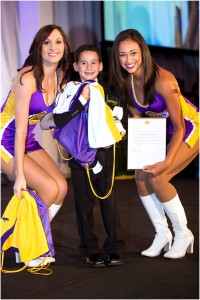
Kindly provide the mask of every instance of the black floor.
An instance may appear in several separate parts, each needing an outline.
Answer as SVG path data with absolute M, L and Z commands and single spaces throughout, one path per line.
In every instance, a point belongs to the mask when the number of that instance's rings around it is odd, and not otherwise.
M 13 274 L 1 274 L 1 299 L 199 299 L 199 180 L 193 178 L 177 177 L 172 180 L 177 189 L 185 209 L 188 220 L 188 226 L 192 231 L 195 237 L 194 250 L 194 254 L 187 254 L 184 258 L 175 260 L 165 259 L 161 256 L 154 258 L 141 257 L 140 252 L 150 246 L 154 236 L 154 231 L 149 219 L 142 205 L 139 200 L 134 180 L 116 180 L 115 195 L 119 207 L 119 211 L 127 245 L 125 260 L 125 264 L 117 267 L 94 268 L 90 268 L 85 265 L 79 256 L 78 247 L 79 241 L 76 224 L 76 219 L 74 209 L 73 195 L 70 178 L 69 181 L 69 191 L 64 204 L 52 223 L 52 230 L 54 243 L 56 254 L 56 264 L 51 266 L 53 274 L 48 276 L 33 275 L 25 270 L 21 272 Z M 105 238 L 105 234 L 100 215 L 98 201 L 95 206 L 95 230 L 99 237 L 101 246 Z M 8 185 L 2 185 L 1 196 L 2 194 L 2 214 L 12 194 L 12 182 Z M 13 254 L 7 253 L 5 259 L 5 267 L 12 269 L 16 267 Z

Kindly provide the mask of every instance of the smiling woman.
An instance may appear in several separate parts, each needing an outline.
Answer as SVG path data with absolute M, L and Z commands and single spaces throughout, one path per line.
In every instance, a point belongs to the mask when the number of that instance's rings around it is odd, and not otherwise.
M 187 226 L 187 220 L 185 212 L 176 189 L 171 183 L 170 180 L 187 166 L 198 155 L 199 149 L 199 115 L 198 108 L 182 95 L 180 89 L 179 85 L 175 77 L 172 73 L 158 65 L 153 59 L 146 43 L 142 35 L 135 29 L 127 29 L 119 33 L 115 39 L 112 50 L 111 73 L 110 79 L 112 86 L 118 86 L 118 93 L 126 102 L 134 118 L 142 117 L 157 118 L 165 118 L 167 122 L 167 128 L 166 132 L 168 141 L 165 159 L 139 168 L 135 172 L 135 178 L 140 198 L 152 222 L 156 232 L 155 238 L 151 246 L 147 249 L 141 252 L 142 255 L 152 257 L 160 255 L 163 248 L 168 251 L 163 257 L 175 259 L 184 257 L 187 252 L 193 253 L 194 236 Z M 171 221 L 175 235 L 174 242 L 171 248 L 172 239 L 172 235 L 169 229 L 165 212 Z
M 42 46 L 42 51 L 41 53 L 44 66 L 45 65 L 58 63 L 63 56 L 64 52 L 64 45 L 62 36 L 58 30 L 56 29 L 54 29 L 47 39 L 45 41 Z
M 67 81 L 69 73 L 69 68 L 68 70 L 70 50 L 66 36 L 61 27 L 52 24 L 42 27 L 36 34 L 29 51 L 29 55 L 13 81 L 10 91 L 6 100 L 2 107 L 1 120 L 2 127 L 1 132 L 1 160 L 2 172 L 11 177 L 14 177 L 14 193 L 21 197 L 21 190 L 33 189 L 49 208 L 50 220 L 54 217 L 60 208 L 67 192 L 67 183 L 65 178 L 55 163 L 46 151 L 42 147 L 35 138 L 34 130 L 37 124 L 46 113 L 52 111 L 55 105 L 54 102 L 57 92 L 63 88 Z M 29 262 L 32 266 L 39 263 L 37 258 L 36 261 Z

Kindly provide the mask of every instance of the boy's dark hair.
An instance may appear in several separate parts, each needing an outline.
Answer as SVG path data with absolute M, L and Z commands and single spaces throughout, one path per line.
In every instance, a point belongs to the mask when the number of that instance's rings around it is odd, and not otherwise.
M 93 45 L 87 44 L 83 44 L 85 45 L 82 45 L 76 49 L 76 51 L 74 53 L 74 60 L 77 64 L 80 58 L 80 54 L 85 51 L 89 51 L 96 52 L 98 56 L 100 62 L 102 62 L 102 58 L 101 53 L 99 48 Z

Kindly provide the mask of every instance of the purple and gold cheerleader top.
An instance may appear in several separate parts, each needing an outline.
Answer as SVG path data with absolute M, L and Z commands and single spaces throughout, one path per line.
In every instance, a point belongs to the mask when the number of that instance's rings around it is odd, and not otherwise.
M 174 130 L 174 128 L 171 120 L 169 114 L 165 101 L 163 97 L 157 93 L 155 93 L 155 103 L 148 105 L 142 105 L 137 99 L 134 87 L 133 81 L 132 80 L 131 89 L 132 99 L 134 103 L 135 107 L 140 113 L 144 114 L 148 117 L 153 118 L 166 118 L 167 124 L 167 138 L 171 140 Z M 193 147 L 199 137 L 199 112 L 198 108 L 193 105 L 189 100 L 182 96 L 179 87 L 177 90 L 182 109 L 183 116 L 185 124 L 186 131 L 183 140 L 191 147 Z
M 15 124 L 15 111 L 14 113 L 15 105 L 15 92 L 10 91 L 6 100 L 1 109 L 1 133 L 0 131 L 1 139 L 1 157 L 4 161 L 8 163 L 12 159 L 14 155 L 15 131 L 16 131 Z M 28 123 L 27 136 L 25 144 L 25 152 L 30 152 L 38 150 L 43 148 L 42 147 L 35 138 L 35 134 L 33 131 L 38 123 L 42 118 L 45 114 L 52 111 L 55 105 L 54 101 L 49 106 L 46 102 L 42 91 L 38 90 L 32 94 L 30 102 Z

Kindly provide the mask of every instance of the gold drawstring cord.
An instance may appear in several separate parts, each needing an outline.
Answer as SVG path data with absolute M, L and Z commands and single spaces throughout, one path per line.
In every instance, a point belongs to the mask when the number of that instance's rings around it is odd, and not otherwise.
M 67 150 L 59 144 L 57 140 L 55 140 L 58 148 L 59 153 L 62 159 L 67 161 L 72 159 L 74 157 L 72 156 L 69 158 L 64 157 L 61 152 L 61 149 L 63 149 Z
M 49 262 L 47 265 L 44 265 L 45 260 L 45 256 L 43 259 L 40 265 L 35 267 L 28 268 L 28 261 L 22 268 L 15 270 L 7 270 L 3 269 L 4 257 L 4 252 L 2 249 L 1 254 L 1 264 L 0 271 L 3 273 L 15 273 L 20 272 L 27 268 L 27 271 L 33 274 L 42 275 L 50 275 L 52 274 L 52 270 L 48 268 L 50 264 Z M 44 270 L 47 273 L 43 273 Z M 42 271 L 42 273 L 40 272 L 38 271 Z M 51 255 L 50 256 L 51 258 Z
M 87 163 L 86 165 L 86 170 L 90 186 L 93 193 L 96 197 L 102 200 L 106 199 L 107 198 L 111 195 L 113 187 L 115 175 L 115 143 L 113 146 L 113 165 L 112 180 L 110 189 L 106 195 L 105 196 L 101 196 L 97 195 L 93 187 L 90 176 L 89 171 L 89 167 Z
M 92 184 L 89 172 L 89 168 L 88 164 L 84 165 L 86 166 L 86 170 L 90 186 L 93 193 L 96 197 L 102 200 L 106 199 L 107 198 L 111 195 L 113 187 L 115 175 L 115 147 L 116 147 L 114 143 L 113 148 L 113 167 L 112 178 L 111 187 L 107 194 L 105 196 L 101 196 L 97 195 L 92 185 Z M 67 161 L 72 159 L 74 157 L 72 156 L 69 158 L 65 158 L 62 154 L 60 149 L 66 149 L 60 145 L 57 140 L 55 140 L 57 144 L 59 153 L 61 157 L 63 160 L 67 160 Z

